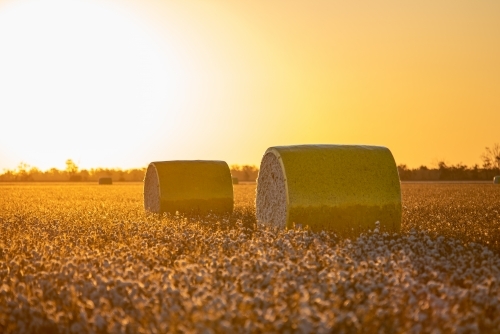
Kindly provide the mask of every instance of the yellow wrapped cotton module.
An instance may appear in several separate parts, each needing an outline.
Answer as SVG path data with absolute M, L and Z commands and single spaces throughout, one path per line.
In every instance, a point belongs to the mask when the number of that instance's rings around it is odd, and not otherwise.
M 312 231 L 325 230 L 332 230 L 344 235 L 352 235 L 375 228 L 375 223 L 379 221 L 381 231 L 401 231 L 401 192 L 398 172 L 393 156 L 388 148 L 376 146 L 350 145 L 298 145 L 270 147 L 263 156 L 257 181 L 256 212 L 258 222 L 269 224 L 283 228 L 291 228 L 295 225 L 308 226 Z
M 100 177 L 98 181 L 98 184 L 101 185 L 111 185 L 113 184 L 112 179 L 111 177 Z
M 147 211 L 158 213 L 173 213 L 177 211 L 185 213 L 207 213 L 211 211 L 218 213 L 231 212 L 233 208 L 233 193 L 232 178 L 227 163 L 222 161 L 205 161 L 195 160 L 193 161 L 171 161 L 153 162 L 149 164 L 144 181 L 144 206 Z

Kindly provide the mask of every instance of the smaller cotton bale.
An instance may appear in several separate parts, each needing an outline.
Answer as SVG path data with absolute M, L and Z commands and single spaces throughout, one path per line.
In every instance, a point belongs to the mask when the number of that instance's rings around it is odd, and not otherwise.
M 232 184 L 235 185 L 239 184 L 239 179 L 236 177 L 232 177 Z
M 99 185 L 112 185 L 113 181 L 112 183 L 112 178 L 110 177 L 100 177 L 98 181 Z
M 298 225 L 309 228 L 314 231 L 323 230 L 332 230 L 342 235 L 352 235 L 375 228 L 375 223 L 380 221 L 380 229 L 387 231 L 400 231 L 402 210 L 400 181 L 395 161 L 389 149 L 377 146 L 351 145 L 298 145 L 270 147 L 263 156 L 257 181 L 256 202 L 256 216 L 258 222 L 282 228 L 292 228 Z
M 500 174 L 499 176 L 495 176 L 493 179 L 493 183 L 496 184 L 500 184 Z
M 201 214 L 211 212 L 219 213 L 232 212 L 234 203 L 233 194 L 232 178 L 227 163 L 223 161 L 185 160 L 165 161 L 151 162 L 147 169 L 144 182 L 144 207 L 146 211 L 157 213 L 197 213 Z

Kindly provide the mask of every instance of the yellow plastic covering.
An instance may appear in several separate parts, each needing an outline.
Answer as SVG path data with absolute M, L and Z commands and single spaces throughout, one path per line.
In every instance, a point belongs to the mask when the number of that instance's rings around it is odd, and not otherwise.
M 103 185 L 110 185 L 114 182 L 112 182 L 112 178 L 110 177 L 101 177 L 100 179 L 99 177 L 98 184 Z
M 217 212 L 231 212 L 233 208 L 233 193 L 232 178 L 227 163 L 222 161 L 196 161 L 172 161 L 152 162 L 148 167 L 144 183 L 144 205 L 146 210 L 158 213 L 169 212 L 169 213 L 182 212 L 206 213 L 210 211 Z
M 389 149 L 377 146 L 345 145 L 300 145 L 298 146 L 281 146 L 269 148 L 266 153 L 274 154 L 279 159 L 286 186 L 286 227 L 291 228 L 295 225 L 309 226 L 313 230 L 332 230 L 345 234 L 354 234 L 375 228 L 375 222 L 379 221 L 381 231 L 401 231 L 401 193 L 399 176 L 394 159 Z M 257 196 L 263 196 L 262 189 L 257 189 Z

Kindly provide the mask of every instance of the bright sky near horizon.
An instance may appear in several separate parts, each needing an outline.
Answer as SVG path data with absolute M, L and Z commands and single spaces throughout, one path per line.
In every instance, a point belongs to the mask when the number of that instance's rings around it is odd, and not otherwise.
M 120 0 L 0 0 L 0 168 L 14 169 L 21 161 L 40 168 L 64 168 L 66 159 L 71 158 L 81 167 L 142 167 L 152 161 L 183 159 L 218 159 L 234 164 L 258 164 L 268 146 L 317 143 L 382 145 L 390 148 L 397 162 L 416 167 L 422 164 L 432 166 L 440 159 L 450 163 L 479 164 L 484 147 L 500 141 L 500 1 L 430 0 L 334 1 Z

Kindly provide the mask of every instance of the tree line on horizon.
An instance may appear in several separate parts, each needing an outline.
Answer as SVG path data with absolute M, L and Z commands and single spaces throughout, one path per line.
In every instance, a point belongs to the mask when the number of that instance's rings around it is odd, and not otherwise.
M 51 168 L 45 171 L 43 171 L 38 168 L 22 162 L 18 166 L 17 168 L 12 170 L 6 169 L 0 175 L 0 182 L 96 182 L 102 177 L 111 177 L 114 182 L 143 182 L 147 167 L 130 169 L 110 168 L 102 168 L 80 169 L 70 158 L 66 162 L 66 169 L 62 170 L 55 168 Z M 251 165 L 232 165 L 230 169 L 232 177 L 237 179 L 242 182 L 251 182 L 256 180 L 258 173 L 258 167 Z
M 146 171 L 146 167 L 129 169 L 111 168 L 102 168 L 80 169 L 72 160 L 68 158 L 65 171 L 54 168 L 44 171 L 23 162 L 14 170 L 5 169 L 0 176 L 0 182 L 62 182 L 66 181 L 75 182 L 96 182 L 102 177 L 111 177 L 114 182 L 142 182 Z M 417 168 L 409 168 L 404 164 L 397 165 L 399 176 L 402 181 L 463 181 L 472 180 L 483 181 L 492 180 L 494 176 L 500 175 L 500 144 L 496 143 L 491 147 L 486 147 L 485 152 L 481 155 L 482 165 L 475 164 L 471 167 L 463 164 L 449 165 L 442 161 L 438 162 L 437 167 L 429 168 L 424 165 Z M 231 176 L 241 182 L 256 182 L 259 170 L 255 165 L 230 165 Z
M 469 180 L 480 181 L 487 181 L 492 180 L 494 176 L 500 175 L 500 144 L 496 143 L 491 147 L 486 147 L 485 150 L 481 156 L 482 166 L 476 164 L 470 167 L 461 163 L 454 165 L 448 165 L 443 161 L 439 161 L 436 168 L 429 168 L 424 165 L 412 169 L 403 164 L 398 165 L 399 178 L 404 181 L 465 181 Z
M 406 165 L 402 164 L 397 166 L 400 180 L 405 181 L 491 181 L 496 176 L 500 175 L 500 168 L 493 167 L 485 168 L 480 168 L 477 164 L 471 167 L 461 164 L 447 166 L 445 162 L 442 161 L 438 163 L 438 168 L 429 168 L 423 165 L 417 168 L 410 169 Z

